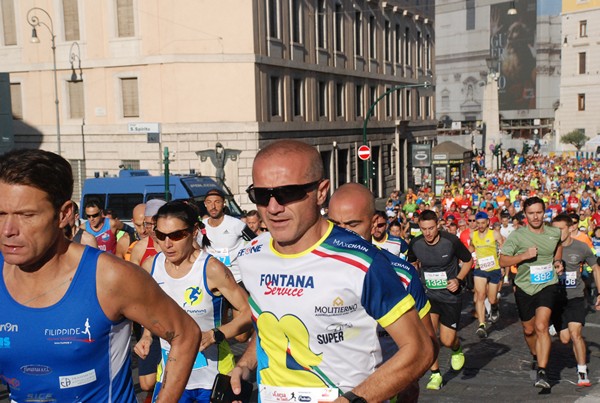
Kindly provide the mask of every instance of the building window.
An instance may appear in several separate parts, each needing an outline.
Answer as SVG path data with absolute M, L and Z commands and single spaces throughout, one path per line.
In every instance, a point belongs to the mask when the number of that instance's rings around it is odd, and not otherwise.
M 337 2 L 335 5 L 335 51 L 339 52 L 343 52 L 344 48 L 343 43 L 344 36 L 343 25 L 344 19 L 342 4 Z
M 427 33 L 425 47 L 426 45 L 426 68 L 427 70 L 431 70 L 432 64 L 431 65 L 432 57 L 432 53 L 431 55 L 432 50 L 431 43 L 431 38 L 429 34 L 428 35 Z
M 132 159 L 124 159 L 126 160 L 121 160 L 120 168 L 122 165 L 123 169 L 130 170 L 139 170 L 140 168 L 140 160 Z
M 423 118 L 422 111 L 422 98 L 417 91 L 416 100 L 416 117 L 417 119 L 421 119 Z
M 326 48 L 326 35 L 327 31 L 326 26 L 326 0 L 318 0 L 317 15 L 317 48 Z
M 579 22 L 579 36 L 582 37 L 587 37 L 587 21 L 585 20 L 583 20 Z
M 293 102 L 293 112 L 295 117 L 304 115 L 304 104 L 303 83 L 303 79 L 293 79 L 293 89 L 292 87 L 293 92 L 292 96 Z
M 328 103 L 329 99 L 328 94 L 328 89 L 327 82 L 323 81 L 318 81 L 317 85 L 318 87 L 318 109 L 319 117 L 324 117 L 328 116 Z
M 384 26 L 384 53 L 385 61 L 391 61 L 391 32 L 390 23 L 389 21 L 385 21 Z
M 395 31 L 396 43 L 394 55 L 396 64 L 400 64 L 401 63 L 402 41 L 402 37 L 401 28 L 399 24 L 395 24 Z
M 374 16 L 369 16 L 368 26 L 369 32 L 369 57 L 372 59 L 376 59 L 377 55 L 376 48 L 376 32 L 377 34 L 376 27 L 376 21 Z
M 3 40 L 4 47 L 5 46 L 17 45 L 17 41 L 15 19 L 14 0 L 2 0 L 0 3 L 0 8 L 2 16 Z
M 21 83 L 10 83 L 11 106 L 12 110 L 12 116 L 14 120 L 23 120 L 22 96 Z
M 279 0 L 269 0 L 268 15 L 268 23 L 269 21 L 268 28 L 269 28 L 268 35 L 271 38 L 279 38 L 279 11 L 280 13 L 279 4 Z
M 404 64 L 408 65 L 412 65 L 411 54 L 410 33 L 410 28 L 406 26 L 405 30 L 404 39 Z
M 71 119 L 80 119 L 84 118 L 84 98 L 83 83 L 82 81 L 76 82 L 69 81 L 68 84 L 69 108 L 69 115 Z
M 375 86 L 371 86 L 370 89 L 370 100 L 369 109 L 374 105 L 377 98 L 377 87 Z M 372 115 L 373 117 L 377 116 L 376 109 L 378 108 L 374 107 L 372 111 Z
M 431 108 L 431 97 L 427 96 L 425 96 L 424 99 L 425 113 L 424 118 L 427 119 L 431 118 L 432 117 Z
M 363 115 L 364 102 L 363 101 L 363 94 L 364 90 L 362 85 L 356 85 L 355 94 L 355 111 L 356 117 L 362 117 Z
M 422 33 L 421 31 L 417 31 L 417 65 L 418 69 L 423 67 L 422 60 L 423 46 Z
M 337 83 L 336 86 L 336 116 L 339 117 L 343 117 L 344 115 L 345 103 L 344 104 L 345 97 L 344 84 L 342 83 Z
M 270 112 L 271 116 L 282 116 L 281 111 L 281 100 L 282 96 L 281 87 L 281 79 L 276 76 L 270 76 Z
M 579 74 L 585 74 L 586 72 L 586 52 L 580 52 L 579 55 Z
M 403 118 L 402 117 L 403 94 L 402 90 L 397 90 L 396 93 L 396 117 L 399 119 Z
M 122 101 L 123 105 L 123 117 L 127 118 L 134 117 L 139 117 L 139 107 L 138 84 L 138 78 L 122 78 L 121 81 Z
M 354 29 L 355 53 L 356 56 L 362 56 L 362 16 L 361 12 L 357 11 L 355 13 Z
M 291 15 L 292 31 L 292 42 L 300 44 L 304 42 L 302 37 L 303 35 L 302 24 L 302 4 L 301 0 L 291 0 L 291 9 L 292 17 Z
M 585 111 L 585 94 L 578 94 L 578 110 L 581 111 Z
M 446 90 L 445 89 L 442 93 L 441 100 L 441 105 L 443 110 L 448 110 L 448 109 L 450 106 L 450 99 L 449 92 Z
M 476 11 L 475 4 L 475 0 L 466 0 L 466 30 L 474 30 L 475 28 L 475 9 Z
M 118 37 L 133 37 L 135 32 L 134 25 L 133 0 L 117 0 L 117 33 Z
M 80 39 L 78 11 L 78 0 L 62 0 L 65 35 L 65 41 L 76 41 Z
M 405 119 L 410 120 L 412 116 L 411 103 L 411 90 L 406 90 L 405 95 L 405 104 L 404 102 L 405 108 Z
M 386 117 L 390 118 L 392 114 L 392 98 L 390 93 L 389 95 L 389 92 L 391 88 L 389 87 L 386 88 L 386 93 L 388 93 L 387 97 L 386 95 L 385 103 Z

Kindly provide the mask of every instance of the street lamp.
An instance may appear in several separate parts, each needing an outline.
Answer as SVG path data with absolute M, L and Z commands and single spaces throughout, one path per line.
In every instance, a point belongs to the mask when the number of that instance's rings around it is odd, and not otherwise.
M 419 84 L 411 84 L 401 85 L 393 87 L 377 98 L 371 105 L 368 111 L 364 121 L 363 128 L 363 145 L 367 145 L 367 127 L 369 120 L 373 113 L 374 109 L 378 102 L 387 96 L 396 91 L 407 88 L 428 88 L 432 84 L 427 81 Z M 369 159 L 363 161 L 363 182 L 364 186 L 369 187 L 369 181 L 370 177 L 369 170 Z
M 70 48 L 70 55 L 69 59 L 70 61 L 72 72 L 70 82 L 82 82 L 83 80 L 82 75 L 82 71 L 80 53 L 80 48 L 78 42 L 73 42 Z M 74 63 L 76 59 L 78 62 L 79 78 L 77 77 L 77 73 L 75 69 L 75 65 Z M 76 47 L 76 52 L 74 51 Z
M 507 14 L 510 15 L 516 15 L 518 13 L 515 5 L 515 1 L 511 1 L 511 7 L 508 9 Z
M 31 43 L 39 43 L 40 41 L 38 36 L 36 27 L 43 26 L 47 28 L 51 35 L 53 60 L 54 85 L 55 89 L 55 99 L 56 119 L 57 141 L 58 154 L 61 155 L 61 147 L 60 124 L 59 110 L 58 87 L 56 59 L 56 47 L 55 42 L 56 36 L 54 32 L 52 19 L 48 13 L 48 12 L 41 8 L 37 7 L 32 7 L 27 13 L 27 21 L 32 27 L 32 32 Z M 45 14 L 49 22 L 49 25 L 39 19 L 39 18 L 35 13 Z

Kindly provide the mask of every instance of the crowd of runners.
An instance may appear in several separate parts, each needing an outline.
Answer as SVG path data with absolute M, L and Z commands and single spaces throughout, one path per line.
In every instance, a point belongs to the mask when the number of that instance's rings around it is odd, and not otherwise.
M 478 337 L 486 339 L 501 316 L 516 314 L 499 309 L 500 288 L 512 289 L 539 388 L 550 388 L 546 372 L 553 333 L 574 348 L 579 386 L 590 386 L 582 329 L 587 311 L 600 306 L 594 287 L 600 280 L 600 168 L 594 160 L 538 156 L 516 159 L 495 173 L 473 172 L 473 179 L 449 182 L 437 196 L 429 188 L 393 192 L 380 212 L 371 191 L 357 183 L 344 184 L 331 195 L 319 152 L 300 141 L 282 140 L 263 148 L 254 159 L 248 197 L 257 207 L 240 219 L 226 215 L 223 193 L 212 188 L 203 202 L 207 215 L 201 218 L 195 202 L 151 200 L 134 208 L 132 229 L 91 199 L 83 208 L 88 221 L 80 224 L 77 207 L 71 200 L 73 180 L 69 162 L 55 154 L 39 150 L 19 150 L 0 156 L 0 303 L 4 308 L 0 314 L 0 379 L 9 386 L 12 401 L 135 401 L 129 343 L 133 321 L 141 387 L 149 392 L 147 401 L 209 402 L 216 397 L 222 401 L 248 401 L 246 381 L 257 383 L 260 402 L 303 401 L 367 402 L 394 399 L 407 402 L 419 400 L 419 380 L 429 370 L 427 388 L 438 391 L 444 385 L 437 357 L 441 346 L 451 349 L 451 368 L 459 372 L 468 360 L 458 339 L 465 291 L 472 290 Z M 244 354 L 235 362 L 228 340 L 248 343 Z

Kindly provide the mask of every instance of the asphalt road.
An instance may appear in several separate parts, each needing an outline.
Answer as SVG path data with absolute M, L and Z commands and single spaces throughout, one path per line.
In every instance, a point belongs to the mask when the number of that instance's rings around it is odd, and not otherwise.
M 463 312 L 459 334 L 467 361 L 462 371 L 454 372 L 450 366 L 450 351 L 442 347 L 440 354 L 440 365 L 444 380 L 444 386 L 438 391 L 425 390 L 429 372 L 421 380 L 420 402 L 485 402 L 489 401 L 508 402 L 574 402 L 583 403 L 600 402 L 600 312 L 588 312 L 583 333 L 587 343 L 589 360 L 588 365 L 592 387 L 584 388 L 577 386 L 576 365 L 571 346 L 562 345 L 558 339 L 554 336 L 548 371 L 549 378 L 553 388 L 549 390 L 539 390 L 532 385 L 536 374 L 531 369 L 531 358 L 522 335 L 521 325 L 518 319 L 513 296 L 509 288 L 504 286 L 500 309 L 502 314 L 499 322 L 490 329 L 488 339 L 480 340 L 475 334 L 477 324 L 471 313 L 473 309 L 471 294 L 464 295 Z M 134 358 L 134 373 L 139 402 L 143 401 L 146 392 L 141 392 L 137 383 L 137 372 Z M 232 347 L 236 356 L 242 353 L 245 346 L 237 344 Z M 6 391 L 0 389 L 0 402 L 8 402 Z

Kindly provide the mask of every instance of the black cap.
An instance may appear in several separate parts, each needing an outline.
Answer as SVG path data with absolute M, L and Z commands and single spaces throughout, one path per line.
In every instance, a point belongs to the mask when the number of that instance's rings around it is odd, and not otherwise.
M 208 190 L 204 197 L 213 196 L 218 196 L 224 199 L 225 197 L 224 193 L 219 189 L 217 188 L 213 188 L 209 190 Z

